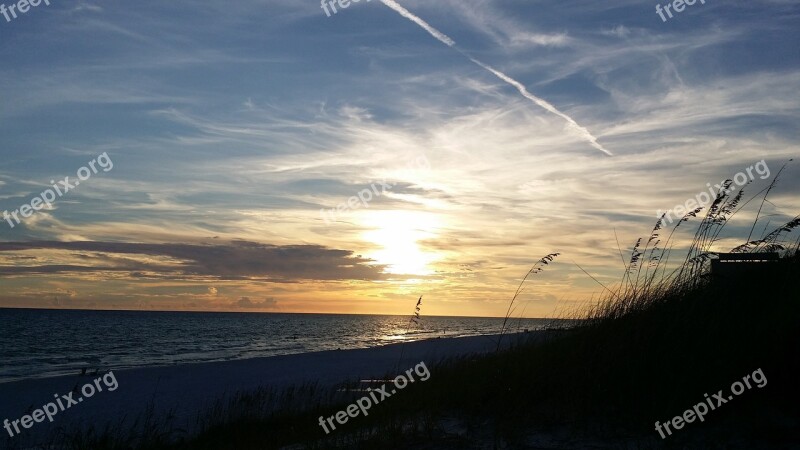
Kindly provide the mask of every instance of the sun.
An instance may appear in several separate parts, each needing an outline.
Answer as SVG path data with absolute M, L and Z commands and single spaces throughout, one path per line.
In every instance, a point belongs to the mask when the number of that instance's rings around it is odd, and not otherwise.
M 439 258 L 436 253 L 423 250 L 420 246 L 420 241 L 435 238 L 439 227 L 438 221 L 434 215 L 430 213 L 415 211 L 395 210 L 397 211 L 378 211 L 364 212 L 363 224 L 370 230 L 362 234 L 363 239 L 376 245 L 377 249 L 364 255 L 387 267 L 385 273 L 409 275 L 427 275 L 434 272 L 429 265 Z

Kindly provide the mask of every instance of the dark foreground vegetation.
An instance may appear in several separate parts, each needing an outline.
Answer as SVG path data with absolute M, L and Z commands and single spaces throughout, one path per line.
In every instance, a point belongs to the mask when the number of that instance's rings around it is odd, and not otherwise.
M 800 447 L 800 298 L 798 242 L 789 238 L 800 224 L 798 217 L 753 241 L 750 236 L 735 252 L 776 252 L 783 259 L 732 275 L 712 272 L 708 266 L 728 221 L 746 204 L 741 190 L 735 197 L 722 194 L 705 210 L 691 211 L 671 229 L 660 220 L 648 238 L 640 240 L 624 263 L 624 278 L 615 286 L 602 286 L 606 296 L 603 302 L 580 313 L 581 326 L 552 330 L 504 351 L 478 357 L 448 361 L 430 369 L 431 380 L 413 385 L 327 437 L 318 424 L 318 416 L 328 416 L 348 405 L 354 397 L 306 385 L 282 393 L 265 391 L 243 395 L 209 413 L 201 434 L 185 439 L 165 424 L 147 424 L 136 433 L 122 433 L 118 430 L 58 437 L 71 448 L 113 449 L 126 448 L 181 449 L 360 448 L 464 449 L 471 448 L 794 448 Z M 720 390 L 728 397 L 732 384 L 760 369 L 768 383 L 761 388 L 754 386 L 706 414 L 703 422 L 688 423 L 663 440 L 656 430 L 655 421 L 668 422 Z M 558 254 L 542 258 L 522 282 L 528 282 Z M 672 268 L 668 263 L 672 247 L 689 248 Z M 693 226 L 689 238 L 677 244 L 678 228 Z M 774 183 L 756 199 L 763 204 Z
M 326 437 L 316 420 L 348 405 L 346 400 L 337 407 L 320 407 L 297 413 L 285 412 L 266 420 L 241 419 L 214 427 L 190 442 L 160 448 L 189 449 L 264 449 L 299 443 L 301 448 L 682 448 L 793 448 L 800 444 L 800 362 L 797 357 L 800 346 L 800 298 L 797 294 L 800 260 L 795 256 L 771 271 L 730 279 L 712 279 L 688 291 L 669 293 L 657 301 L 631 307 L 624 316 L 598 317 L 588 325 L 555 334 L 544 342 L 519 345 L 509 351 L 470 360 L 456 361 L 431 369 L 432 377 L 373 409 L 367 418 L 360 417 Z M 763 388 L 754 387 L 709 413 L 702 423 L 695 421 L 662 441 L 653 424 L 668 421 L 722 389 L 727 397 L 732 383 L 760 368 L 768 381 Z

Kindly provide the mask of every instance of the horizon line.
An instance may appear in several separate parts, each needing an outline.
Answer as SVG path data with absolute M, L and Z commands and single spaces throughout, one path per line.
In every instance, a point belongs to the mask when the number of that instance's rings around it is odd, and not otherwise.
M 340 315 L 373 316 L 410 317 L 414 314 L 390 314 L 368 313 L 336 313 L 314 312 L 292 312 L 270 311 L 226 311 L 204 310 L 159 310 L 137 309 L 101 309 L 79 308 L 61 308 L 39 307 L 22 307 L 0 306 L 0 310 L 10 310 L 14 309 L 21 310 L 65 311 L 119 312 L 145 312 L 168 313 L 214 313 L 237 314 L 287 314 L 310 315 Z M 426 315 L 423 317 L 468 318 L 501 319 L 506 319 L 502 316 L 436 315 Z M 514 319 L 547 320 L 581 320 L 579 319 L 557 318 L 535 317 L 509 317 L 509 320 Z

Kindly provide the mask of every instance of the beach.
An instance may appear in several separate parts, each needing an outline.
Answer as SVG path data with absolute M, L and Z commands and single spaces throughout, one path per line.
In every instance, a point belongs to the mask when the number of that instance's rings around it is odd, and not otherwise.
M 320 387 L 332 387 L 338 383 L 380 377 L 387 374 L 400 373 L 423 361 L 432 369 L 441 359 L 489 352 L 496 349 L 498 336 L 474 336 L 457 338 L 439 338 L 363 349 L 335 350 L 240 360 L 120 370 L 112 370 L 119 386 L 112 392 L 107 389 L 60 412 L 51 423 L 46 419 L 12 438 L 5 433 L 4 438 L 12 439 L 16 445 L 31 445 L 58 428 L 94 427 L 101 429 L 107 425 L 130 424 L 137 418 L 143 418 L 150 407 L 155 418 L 162 418 L 169 414 L 173 416 L 173 425 L 190 433 L 198 416 L 208 411 L 216 402 L 230 398 L 233 394 L 265 388 L 279 389 L 316 381 Z M 80 387 L 103 375 L 103 370 L 95 376 L 77 375 L 25 380 L 0 384 L 0 419 L 14 420 L 52 401 L 55 394 L 62 395 L 75 390 L 76 400 L 80 394 Z M 504 336 L 503 347 L 523 336 L 534 337 L 541 331 Z

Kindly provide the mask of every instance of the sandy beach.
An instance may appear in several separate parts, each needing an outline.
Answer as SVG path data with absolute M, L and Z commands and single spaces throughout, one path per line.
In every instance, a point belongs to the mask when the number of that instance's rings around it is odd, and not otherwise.
M 439 338 L 406 343 L 404 348 L 399 344 L 363 349 L 328 351 L 231 361 L 144 368 L 113 371 L 119 387 L 112 392 L 103 391 L 59 413 L 51 424 L 45 420 L 13 438 L 15 444 L 29 445 L 59 427 L 103 427 L 109 424 L 128 423 L 140 416 L 152 405 L 156 418 L 172 412 L 176 426 L 190 431 L 198 414 L 205 411 L 217 401 L 235 393 L 269 387 L 278 388 L 314 381 L 325 387 L 342 382 L 381 376 L 394 371 L 399 366 L 402 372 L 423 360 L 429 367 L 444 358 L 484 353 L 496 349 L 497 336 L 476 336 L 456 338 Z M 97 377 L 76 375 L 27 380 L 0 384 L 0 419 L 15 420 L 53 400 L 55 394 L 65 394 L 92 381 Z M 520 335 L 504 336 L 504 347 L 514 339 L 519 339 Z M 403 361 L 398 360 L 402 351 Z

